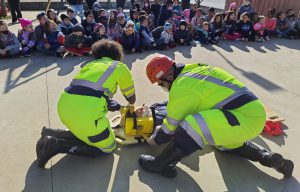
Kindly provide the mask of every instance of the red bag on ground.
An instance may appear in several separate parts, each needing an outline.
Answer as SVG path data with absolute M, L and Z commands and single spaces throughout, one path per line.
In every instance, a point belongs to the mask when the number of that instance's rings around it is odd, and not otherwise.
M 279 121 L 275 122 L 267 120 L 265 124 L 265 126 L 263 132 L 263 133 L 268 135 L 271 136 L 278 136 L 283 134 L 282 127 L 283 127 L 281 122 Z

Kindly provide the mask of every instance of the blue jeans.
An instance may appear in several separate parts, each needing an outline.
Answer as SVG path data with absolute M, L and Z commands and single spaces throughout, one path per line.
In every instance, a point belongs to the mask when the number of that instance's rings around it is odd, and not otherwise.
M 77 12 L 81 20 L 82 23 L 83 19 L 83 4 L 78 4 L 80 5 L 71 5 L 71 7 L 74 11 L 74 15 L 75 13 L 74 18 L 75 16 L 76 18 Z
M 276 29 L 277 34 L 284 38 L 287 38 L 292 29 L 288 28 L 282 30 L 280 29 Z

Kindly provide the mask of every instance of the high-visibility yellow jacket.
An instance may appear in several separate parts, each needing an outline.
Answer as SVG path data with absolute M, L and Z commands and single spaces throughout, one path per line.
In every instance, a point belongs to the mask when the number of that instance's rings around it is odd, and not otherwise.
M 123 62 L 115 61 L 107 57 L 104 57 L 100 59 L 90 62 L 81 69 L 81 70 L 75 77 L 71 83 L 71 85 L 78 85 L 88 87 L 93 89 L 97 91 L 103 91 L 107 96 L 111 98 L 116 93 L 118 84 L 120 88 L 123 95 L 128 98 L 135 94 L 135 89 L 133 79 L 131 74 L 128 68 Z
M 221 108 L 227 103 L 249 91 L 241 82 L 227 72 L 219 68 L 200 64 L 186 64 L 173 83 L 169 95 L 169 101 L 167 107 L 167 118 L 163 121 L 162 129 L 166 134 L 172 135 L 180 123 L 182 121 L 188 116 L 204 110 Z

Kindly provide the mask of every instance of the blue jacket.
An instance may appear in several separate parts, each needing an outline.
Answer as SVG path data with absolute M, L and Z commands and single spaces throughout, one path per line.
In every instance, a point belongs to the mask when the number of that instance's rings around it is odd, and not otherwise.
M 125 50 L 129 50 L 129 51 L 134 48 L 137 50 L 139 50 L 140 46 L 140 40 L 139 36 L 137 32 L 134 32 L 132 35 L 128 36 L 126 35 L 124 31 L 123 31 L 122 35 L 118 38 L 118 42 L 122 45 Z

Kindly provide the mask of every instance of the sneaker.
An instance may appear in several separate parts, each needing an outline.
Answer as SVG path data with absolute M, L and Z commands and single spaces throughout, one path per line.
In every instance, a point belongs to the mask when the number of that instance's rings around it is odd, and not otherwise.
M 268 35 L 267 37 L 266 35 L 265 40 L 268 41 L 270 40 Z

